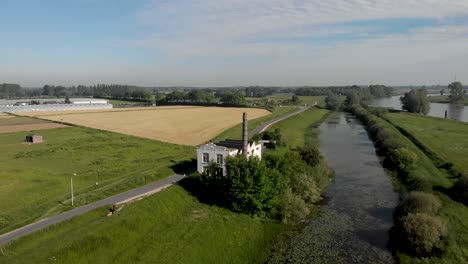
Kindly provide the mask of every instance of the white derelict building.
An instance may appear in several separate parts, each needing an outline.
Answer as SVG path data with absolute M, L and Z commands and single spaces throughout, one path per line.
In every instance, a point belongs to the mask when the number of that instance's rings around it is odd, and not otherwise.
M 264 150 L 263 141 L 257 142 L 248 142 L 247 121 L 247 115 L 245 112 L 243 115 L 243 140 L 237 140 L 229 139 L 216 143 L 210 143 L 197 146 L 197 169 L 199 173 L 203 173 L 206 169 L 210 162 L 216 162 L 225 172 L 225 161 L 228 156 L 233 156 L 241 154 L 246 157 L 250 157 L 254 156 L 261 159 Z

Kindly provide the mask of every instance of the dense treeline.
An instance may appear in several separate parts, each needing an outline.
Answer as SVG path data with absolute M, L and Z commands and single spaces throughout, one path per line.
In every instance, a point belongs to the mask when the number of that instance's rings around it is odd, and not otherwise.
M 338 95 L 347 95 L 353 93 L 358 93 L 362 96 L 365 96 L 370 98 L 374 97 L 375 98 L 388 97 L 392 95 L 394 90 L 393 88 L 382 85 L 370 85 L 367 87 L 362 87 L 355 85 L 351 86 L 335 87 L 304 87 L 296 89 L 294 92 L 296 95 L 307 96 L 312 96 L 329 95 L 330 93 Z
M 350 105 L 362 103 L 366 103 L 373 98 L 378 98 L 387 97 L 391 96 L 393 92 L 393 88 L 382 85 L 371 85 L 367 87 L 360 87 L 355 85 L 347 88 L 339 87 L 332 87 L 328 90 L 324 90 L 326 96 L 325 101 L 327 108 L 335 111 L 340 110 L 346 105 Z M 341 96 L 346 96 L 346 101 L 342 101 Z
M 140 87 L 132 85 L 108 84 L 100 84 L 88 86 L 82 85 L 67 87 L 59 85 L 46 85 L 41 88 L 23 88 L 17 84 L 0 84 L 0 98 L 10 98 L 33 97 L 45 96 L 52 97 L 63 97 L 67 96 L 74 97 L 97 97 L 120 98 L 137 98 L 144 99 L 153 94 L 166 94 L 175 92 L 188 93 L 192 91 L 200 91 L 215 95 L 215 97 L 220 98 L 219 94 L 230 93 L 237 93 L 242 94 L 247 97 L 265 97 L 277 93 L 293 93 L 297 95 L 327 95 L 329 91 L 334 93 L 343 95 L 353 91 L 358 91 L 362 93 L 365 90 L 374 97 L 390 96 L 394 89 L 381 85 L 371 85 L 368 87 L 351 86 L 333 87 L 272 87 L 259 86 L 239 87 L 196 88 L 182 87 Z M 184 100 L 177 97 L 170 100 Z M 186 101 L 192 100 L 185 98 Z
M 159 94 L 156 95 L 156 100 L 158 104 L 173 103 L 186 103 L 188 102 L 193 103 L 216 104 L 220 103 L 230 105 L 245 105 L 245 97 L 243 93 L 238 92 L 224 91 L 210 92 L 196 89 L 188 91 L 174 91 L 165 95 Z
M 28 88 L 23 88 L 19 85 L 15 84 L 0 84 L 0 98 L 7 99 L 19 98 L 54 97 L 86 97 L 109 98 L 121 99 L 144 100 L 150 100 L 152 96 L 150 91 L 148 89 L 127 85 L 116 85 L 118 84 L 111 85 L 101 84 L 90 86 L 79 85 L 70 87 L 50 85 L 46 85 L 42 88 L 38 89 Z
M 295 151 L 285 148 L 267 152 L 261 161 L 254 157 L 247 159 L 240 155 L 226 158 L 226 171 L 221 170 L 216 163 L 211 163 L 206 172 L 200 175 L 190 176 L 183 181 L 182 185 L 198 197 L 201 201 L 229 208 L 233 211 L 254 216 L 267 217 L 280 220 L 286 223 L 297 223 L 303 220 L 308 216 L 315 205 L 321 198 L 322 186 L 324 182 L 329 182 L 328 178 L 332 173 L 327 166 L 315 161 L 323 159 L 317 149 L 308 151 L 311 145 L 300 151 Z
M 408 189 L 413 191 L 407 194 L 403 194 L 401 202 L 394 214 L 395 224 L 391 232 L 393 244 L 395 245 L 396 249 L 418 257 L 425 257 L 437 254 L 443 251 L 447 242 L 448 227 L 448 223 L 447 219 L 438 215 L 438 212 L 441 206 L 441 202 L 438 197 L 430 193 L 433 187 L 420 174 L 420 170 L 415 167 L 418 157 L 405 142 L 401 139 L 402 135 L 385 125 L 385 121 L 378 117 L 384 114 L 386 110 L 374 109 L 366 109 L 357 103 L 353 105 L 348 105 L 346 108 L 362 121 L 371 137 L 375 143 L 379 154 L 384 157 L 384 166 L 389 169 L 396 172 L 400 179 Z

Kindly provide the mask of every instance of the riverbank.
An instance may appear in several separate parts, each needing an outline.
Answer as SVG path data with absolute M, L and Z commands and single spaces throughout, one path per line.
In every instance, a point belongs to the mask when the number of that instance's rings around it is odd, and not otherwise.
M 450 95 L 436 95 L 434 96 L 428 96 L 429 102 L 434 103 L 441 103 L 448 104 L 450 103 L 449 96 Z M 468 106 L 468 102 L 465 102 L 464 105 L 467 106 Z
M 445 169 L 437 167 L 434 161 L 416 144 L 409 138 L 403 134 L 399 129 L 387 121 L 388 114 L 383 114 L 381 118 L 374 115 L 362 108 L 358 107 L 353 111 L 367 126 L 367 129 L 371 134 L 376 145 L 379 149 L 379 153 L 388 159 L 392 154 L 388 151 L 392 149 L 404 148 L 415 156 L 411 163 L 398 169 L 394 164 L 387 164 L 387 168 L 392 171 L 395 176 L 395 181 L 396 185 L 400 190 L 415 191 L 421 191 L 435 194 L 442 201 L 442 206 L 439 212 L 433 216 L 447 221 L 448 229 L 448 234 L 444 238 L 445 247 L 443 251 L 427 256 L 423 259 L 413 254 L 412 249 L 396 246 L 395 252 L 397 259 L 400 263 L 464 263 L 468 262 L 468 251 L 465 246 L 468 242 L 468 208 L 461 203 L 454 201 L 450 196 L 449 191 L 453 186 L 457 179 Z M 431 129 L 425 128 L 424 133 Z M 396 122 L 396 117 L 392 119 Z
M 335 180 L 328 188 L 322 205 L 316 216 L 308 221 L 303 227 L 290 235 L 267 263 L 393 263 L 392 253 L 387 248 L 388 232 L 392 225 L 392 213 L 398 201 L 398 196 L 393 190 L 391 178 L 387 176 L 376 155 L 374 147 L 361 123 L 349 114 L 333 112 L 319 128 L 320 133 L 319 140 L 321 149 L 329 166 L 335 171 Z

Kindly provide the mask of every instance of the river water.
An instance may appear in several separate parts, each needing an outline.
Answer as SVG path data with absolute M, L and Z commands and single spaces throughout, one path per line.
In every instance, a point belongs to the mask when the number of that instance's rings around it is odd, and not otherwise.
M 290 240 L 281 260 L 271 262 L 296 263 L 394 263 L 391 252 L 387 248 L 389 230 L 393 225 L 392 215 L 398 201 L 398 194 L 394 192 L 391 180 L 382 167 L 376 154 L 374 147 L 361 123 L 349 114 L 341 113 L 329 117 L 320 127 L 320 147 L 327 161 L 336 173 L 335 180 L 328 189 L 325 195 L 325 202 L 318 215 L 296 236 Z
M 427 115 L 431 116 L 444 118 L 445 114 L 445 111 L 447 111 L 447 116 L 448 118 L 465 122 L 468 122 L 468 107 L 461 105 L 452 104 L 430 103 L 430 111 Z M 386 107 L 392 108 L 397 110 L 401 110 L 400 96 L 394 96 L 386 98 L 374 99 L 370 104 Z

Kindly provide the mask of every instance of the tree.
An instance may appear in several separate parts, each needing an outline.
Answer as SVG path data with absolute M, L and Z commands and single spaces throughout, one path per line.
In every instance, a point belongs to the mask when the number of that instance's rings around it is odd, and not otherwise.
M 308 144 L 310 145 L 306 145 L 304 148 L 300 149 L 300 154 L 302 158 L 302 160 L 306 162 L 309 166 L 315 166 L 320 163 L 321 159 L 322 161 L 322 156 L 319 149 L 315 146 Z
M 369 87 L 369 91 L 372 95 L 373 96 L 377 98 L 386 97 L 387 97 L 391 96 L 393 92 L 393 88 L 389 87 L 387 87 L 384 85 L 370 85 Z
M 281 199 L 285 189 L 285 176 L 278 171 L 267 167 L 265 163 L 254 157 L 247 159 L 240 155 L 233 157 L 229 156 L 226 160 L 226 190 L 224 199 L 228 199 L 229 206 L 233 211 L 245 213 L 251 215 L 257 215 L 261 216 L 266 215 L 275 216 L 279 214 L 278 209 L 281 203 Z
M 297 95 L 293 95 L 291 101 L 294 103 L 298 103 L 299 101 L 299 97 Z
M 337 94 L 330 91 L 329 91 L 327 96 L 325 99 L 326 107 L 331 110 L 333 110 L 335 111 L 340 109 L 341 107 L 341 101 L 338 95 Z
M 463 86 L 461 82 L 452 82 L 448 87 L 450 90 L 450 94 L 449 98 L 451 103 L 464 103 L 464 102 L 466 98 L 466 93 Z
M 421 113 L 426 115 L 429 112 L 430 108 L 429 100 L 428 100 L 426 92 L 424 88 L 416 90 L 412 90 L 409 92 L 405 93 L 403 97 L 399 97 L 402 104 L 402 109 L 412 113 Z
M 245 96 L 240 93 L 236 92 L 228 92 L 223 95 L 221 100 L 224 104 L 241 105 L 245 105 Z
M 346 106 L 349 107 L 353 105 L 358 104 L 361 102 L 361 98 L 359 93 L 355 91 L 350 91 L 352 92 L 347 93 L 345 103 Z

